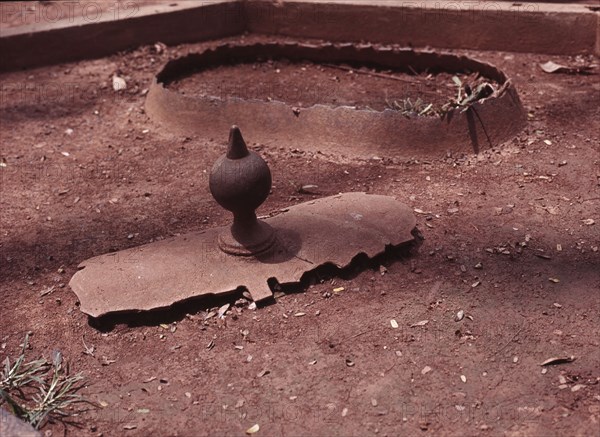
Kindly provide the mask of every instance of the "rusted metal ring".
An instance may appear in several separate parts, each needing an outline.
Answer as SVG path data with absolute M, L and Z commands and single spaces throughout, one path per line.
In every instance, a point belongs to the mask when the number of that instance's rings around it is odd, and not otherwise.
M 336 155 L 371 157 L 376 154 L 384 157 L 413 156 L 439 156 L 447 152 L 477 152 L 482 148 L 503 143 L 517 135 L 526 124 L 526 114 L 513 83 L 503 72 L 494 66 L 465 56 L 431 51 L 419 51 L 367 44 L 349 44 L 256 43 L 247 45 L 225 44 L 169 61 L 156 76 L 146 98 L 146 111 L 150 117 L 170 130 L 180 133 L 215 137 L 219 136 L 233 124 L 237 124 L 250 137 L 258 139 L 262 143 Z M 334 63 L 368 64 L 399 71 L 467 73 L 475 71 L 501 85 L 491 96 L 476 102 L 468 110 L 452 109 L 443 117 L 418 117 L 408 118 L 397 111 L 388 109 L 381 111 L 343 106 L 316 105 L 302 109 L 299 116 L 295 107 L 283 102 L 211 96 L 207 97 L 183 95 L 168 88 L 169 83 L 196 71 L 233 62 L 250 62 L 265 58 Z

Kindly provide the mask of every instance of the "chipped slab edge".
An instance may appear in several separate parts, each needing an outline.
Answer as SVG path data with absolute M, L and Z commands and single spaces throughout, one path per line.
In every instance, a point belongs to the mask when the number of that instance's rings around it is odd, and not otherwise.
M 400 228 L 380 230 L 371 224 L 361 229 L 364 236 L 370 233 L 376 236 L 362 243 L 359 248 L 354 247 L 341 252 L 337 251 L 329 257 L 321 253 L 316 255 L 315 263 L 301 258 L 288 260 L 279 264 L 271 265 L 259 262 L 255 266 L 259 273 L 247 277 L 239 284 L 230 278 L 222 281 L 229 284 L 220 288 L 214 278 L 201 278 L 203 273 L 177 266 L 186 277 L 179 283 L 174 279 L 169 287 L 158 284 L 149 294 L 155 293 L 154 301 L 150 295 L 147 302 L 160 302 L 156 304 L 124 305 L 128 299 L 112 304 L 101 298 L 94 303 L 95 293 L 102 292 L 94 275 L 109 278 L 109 290 L 105 295 L 112 293 L 119 295 L 128 288 L 127 281 L 118 282 L 118 293 L 114 281 L 119 275 L 118 270 L 126 270 L 126 279 L 135 280 L 133 272 L 144 269 L 144 263 L 135 264 L 135 254 L 149 249 L 150 256 L 146 255 L 146 267 L 153 267 L 151 257 L 173 243 L 175 248 L 192 249 L 192 253 L 201 253 L 193 243 L 207 244 L 214 242 L 221 227 L 186 234 L 113 253 L 97 256 L 80 263 L 80 270 L 74 274 L 69 284 L 80 300 L 80 310 L 92 317 L 101 317 L 109 314 L 164 309 L 197 297 L 229 294 L 242 287 L 248 289 L 254 301 L 260 302 L 273 296 L 267 282 L 273 276 L 281 283 L 292 283 L 300 281 L 301 276 L 328 262 L 340 268 L 347 267 L 358 254 L 363 253 L 371 258 L 384 252 L 387 246 L 395 246 L 415 240 L 411 232 L 416 227 L 416 219 L 409 208 L 391 196 L 384 196 L 361 193 L 347 193 L 339 195 L 322 198 L 289 207 L 285 212 L 265 220 L 275 226 L 280 222 L 309 219 L 310 214 L 322 224 L 340 225 L 349 233 L 354 225 L 349 219 L 343 225 L 328 217 L 328 210 L 321 205 L 329 205 L 334 217 L 336 213 L 335 203 L 359 204 L 367 195 L 373 202 L 393 202 L 395 217 L 383 217 L 380 222 L 384 226 L 397 222 L 402 223 Z M 210 246 L 207 257 L 213 257 L 216 252 L 241 271 L 248 271 L 244 263 L 257 261 L 230 257 L 221 253 Z M 189 291 L 196 286 L 196 280 L 207 287 L 201 291 Z M 163 290 L 177 289 L 181 282 L 186 292 L 168 291 L 166 295 Z M 121 268 L 109 267 L 118 259 L 125 263 Z M 281 275 L 271 275 L 269 271 L 281 268 Z M 154 264 L 161 268 L 167 268 L 166 273 L 170 272 L 168 265 Z M 163 278 L 152 269 L 152 273 L 159 279 Z M 171 256 L 171 261 L 178 259 Z M 194 257 L 192 264 L 197 261 Z

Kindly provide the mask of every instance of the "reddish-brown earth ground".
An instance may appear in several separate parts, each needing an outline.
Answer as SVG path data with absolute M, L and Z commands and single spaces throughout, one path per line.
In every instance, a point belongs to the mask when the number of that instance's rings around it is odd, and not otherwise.
M 414 115 L 424 111 L 423 115 L 436 116 L 443 105 L 457 98 L 457 84 L 452 80 L 455 75 L 462 84 L 469 84 L 474 91 L 481 82 L 490 83 L 497 90 L 501 85 L 476 73 L 467 74 L 442 72 L 435 74 L 424 72 L 417 76 L 359 66 L 358 68 L 346 65 L 324 64 L 317 64 L 310 62 L 291 62 L 284 59 L 259 61 L 252 63 L 219 66 L 177 79 L 167 87 L 185 95 L 200 96 L 234 97 L 264 101 L 284 101 L 299 108 L 304 108 L 319 104 L 334 106 L 351 106 L 357 109 L 372 109 L 378 111 L 389 109 L 401 110 Z M 238 79 L 244 77 L 243 82 Z M 430 110 L 426 110 L 430 104 Z
M 103 406 L 74 418 L 81 428 L 51 422 L 44 429 L 54 435 L 241 435 L 253 424 L 260 424 L 258 435 L 489 435 L 528 436 L 597 435 L 600 417 L 599 294 L 600 280 L 600 182 L 599 77 L 547 74 L 538 67 L 540 62 L 577 63 L 568 57 L 486 52 L 469 54 L 497 65 L 514 79 L 530 119 L 519 138 L 477 155 L 419 157 L 418 148 L 364 161 L 345 155 L 314 154 L 261 143 L 260 137 L 245 139 L 269 161 L 274 177 L 273 193 L 261 209 L 262 213 L 316 197 L 354 190 L 395 196 L 415 208 L 424 243 L 412 257 L 385 261 L 386 269 L 366 270 L 352 278 L 327 280 L 301 292 L 278 297 L 276 303 L 253 311 L 244 306 L 232 309 L 224 320 L 204 317 L 212 308 L 240 297 L 191 305 L 187 316 L 166 313 L 155 319 L 98 330 L 87 322 L 67 284 L 80 260 L 181 233 L 226 224 L 231 219 L 209 196 L 206 173 L 225 147 L 226 131 L 222 138 L 178 137 L 159 127 L 144 114 L 144 96 L 154 74 L 168 57 L 215 44 L 205 43 L 157 52 L 152 46 L 107 58 L 3 74 L 0 114 L 2 142 L 1 206 L 0 358 L 17 355 L 26 332 L 31 332 L 31 359 L 60 349 L 73 372 L 83 372 L 89 383 L 84 394 Z M 576 356 L 573 363 L 550 366 L 545 374 L 539 364 L 552 356 Z M 127 80 L 127 91 L 113 92 L 111 78 L 117 72 Z M 301 88 L 314 86 L 312 71 L 293 76 Z M 319 186 L 317 195 L 300 195 L 297 188 L 305 183 Z M 236 85 L 242 88 L 250 81 L 241 74 Z M 462 309 L 467 317 L 457 322 L 454 315 Z M 85 355 L 84 343 L 95 352 Z M 53 285 L 53 293 L 39 295 Z

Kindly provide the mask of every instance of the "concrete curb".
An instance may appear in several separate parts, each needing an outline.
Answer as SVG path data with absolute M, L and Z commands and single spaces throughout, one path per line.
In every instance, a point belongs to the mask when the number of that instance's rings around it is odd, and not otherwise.
M 194 42 L 251 32 L 303 38 L 318 38 L 333 41 L 364 41 L 401 44 L 412 47 L 428 47 L 458 49 L 491 50 L 553 54 L 600 54 L 600 12 L 583 5 L 532 3 L 377 0 L 213 0 L 185 3 L 173 6 L 165 4 L 140 7 L 135 15 L 126 17 L 106 16 L 91 20 L 88 16 L 53 22 L 46 22 L 0 30 L 0 72 L 104 56 L 159 41 L 169 45 Z
M 267 0 L 251 0 L 247 9 L 249 30 L 252 32 L 311 38 L 318 38 L 334 41 L 364 40 L 369 42 L 392 43 L 415 47 L 511 51 L 553 54 L 571 54 L 600 53 L 600 14 L 583 5 L 478 1 L 445 1 L 347 0 L 287 0 L 278 4 Z

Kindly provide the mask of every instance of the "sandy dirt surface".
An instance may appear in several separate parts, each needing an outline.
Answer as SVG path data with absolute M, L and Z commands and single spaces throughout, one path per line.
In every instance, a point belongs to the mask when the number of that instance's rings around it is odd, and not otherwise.
M 496 89 L 500 88 L 499 84 L 476 73 L 469 74 L 440 72 L 436 75 L 428 72 L 410 75 L 371 67 L 328 64 L 322 65 L 309 62 L 292 62 L 285 60 L 267 60 L 260 62 L 220 66 L 206 70 L 176 80 L 167 87 L 182 94 L 194 96 L 227 98 L 231 97 L 265 101 L 282 101 L 299 108 L 306 108 L 317 104 L 333 106 L 351 106 L 357 109 L 372 109 L 378 111 L 393 109 L 416 115 L 431 106 L 424 115 L 439 116 L 436 111 L 441 111 L 442 106 L 457 98 L 458 86 L 453 80 L 454 75 L 463 85 L 469 85 L 474 91 L 481 82 L 489 83 Z M 244 81 L 239 81 L 239 77 L 244 77 Z
M 179 312 L 98 328 L 81 312 L 67 283 L 81 261 L 92 256 L 230 222 L 230 217 L 210 198 L 207 173 L 225 147 L 227 132 L 220 138 L 176 136 L 154 124 L 144 112 L 144 96 L 155 71 L 170 57 L 207 46 L 216 42 L 163 50 L 147 47 L 106 58 L 0 75 L 1 95 L 0 358 L 17 356 L 26 331 L 31 333 L 29 357 L 49 356 L 60 349 L 72 372 L 83 372 L 89 384 L 84 393 L 100 407 L 74 418 L 79 427 L 50 422 L 44 429 L 55 435 L 180 435 L 241 435 L 255 423 L 261 427 L 256 435 L 362 435 L 528 436 L 597 435 L 600 417 L 600 297 L 600 120 L 598 75 L 545 74 L 538 65 L 548 60 L 570 65 L 598 60 L 491 52 L 469 53 L 504 70 L 514 81 L 529 115 L 527 128 L 512 141 L 476 155 L 441 154 L 438 158 L 421 159 L 417 148 L 367 160 L 353 158 L 340 147 L 339 155 L 316 154 L 261 144 L 261 138 L 245 138 L 269 162 L 273 175 L 273 193 L 258 213 L 341 192 L 358 191 L 396 196 L 414 209 L 424 241 L 413 255 L 381 261 L 384 265 L 342 278 L 327 278 L 299 292 L 281 295 L 270 305 L 250 311 L 239 295 L 220 301 L 204 301 Z M 542 368 L 539 363 L 553 356 L 575 356 L 574 362 Z M 127 90 L 114 92 L 111 80 L 116 73 L 127 80 Z M 233 304 L 224 319 L 206 316 L 225 303 Z M 317 195 L 298 194 L 303 184 L 318 185 Z M 300 87 L 313 85 L 311 77 L 294 75 Z M 251 80 L 240 74 L 239 87 Z

